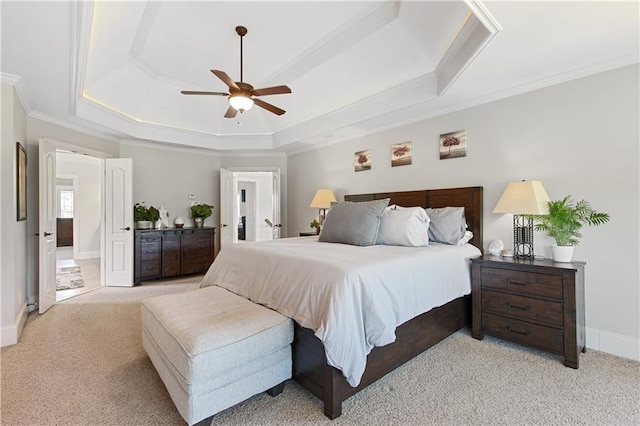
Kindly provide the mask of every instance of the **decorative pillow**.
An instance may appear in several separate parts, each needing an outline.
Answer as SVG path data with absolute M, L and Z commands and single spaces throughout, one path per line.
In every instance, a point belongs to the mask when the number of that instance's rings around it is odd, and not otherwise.
M 425 210 L 421 207 L 416 207 L 406 208 L 394 205 L 386 209 L 384 214 L 381 218 L 377 241 L 377 244 L 418 247 L 428 245 L 429 241 L 428 232 L 430 220 Z
M 452 245 L 456 245 L 464 236 L 467 226 L 463 207 L 446 207 L 442 208 L 427 208 L 426 211 L 430 219 L 429 234 L 430 241 L 439 242 Z
M 341 243 L 359 246 L 366 246 L 375 245 L 380 225 L 380 220 L 389 202 L 389 198 L 385 199 L 366 202 L 341 202 L 333 205 L 327 214 L 323 224 L 319 238 L 319 242 L 326 242 Z

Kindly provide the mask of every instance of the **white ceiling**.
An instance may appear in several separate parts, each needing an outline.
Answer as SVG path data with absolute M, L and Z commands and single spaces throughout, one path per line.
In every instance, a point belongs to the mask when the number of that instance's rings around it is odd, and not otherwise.
M 176 1 L 26 2 L 1 1 L 2 20 L 2 81 L 14 84 L 32 116 L 118 139 L 151 141 L 220 150 L 264 150 L 289 152 L 339 141 L 639 61 L 639 2 L 611 2 L 375 1 L 269 2 Z M 244 43 L 243 79 L 257 88 L 287 84 L 293 93 L 260 98 L 287 111 L 280 117 L 258 107 L 230 119 L 222 118 L 229 105 L 223 96 L 183 96 L 180 90 L 227 91 L 226 86 L 209 70 L 220 69 L 240 81 L 240 39 L 234 30 L 238 24 L 249 28 Z

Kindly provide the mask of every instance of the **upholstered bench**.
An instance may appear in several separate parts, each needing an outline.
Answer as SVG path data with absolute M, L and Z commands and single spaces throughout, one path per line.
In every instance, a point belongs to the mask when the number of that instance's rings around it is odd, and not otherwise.
M 153 297 L 145 300 L 142 305 L 143 345 L 179 412 L 189 425 L 206 420 L 221 411 L 264 391 L 274 396 L 282 392 L 285 381 L 292 376 L 291 345 L 293 338 L 293 324 L 291 319 L 263 306 L 254 303 L 219 287 L 211 286 L 183 293 Z

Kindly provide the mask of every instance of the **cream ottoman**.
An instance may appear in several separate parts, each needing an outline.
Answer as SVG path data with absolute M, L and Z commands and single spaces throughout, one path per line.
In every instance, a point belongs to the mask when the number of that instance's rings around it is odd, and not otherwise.
M 153 297 L 145 300 L 142 305 L 143 345 L 179 412 L 189 425 L 202 421 L 225 409 L 264 391 L 274 396 L 283 391 L 285 381 L 292 377 L 291 345 L 293 338 L 293 324 L 291 319 L 263 306 L 254 303 L 219 287 L 211 286 L 183 293 Z

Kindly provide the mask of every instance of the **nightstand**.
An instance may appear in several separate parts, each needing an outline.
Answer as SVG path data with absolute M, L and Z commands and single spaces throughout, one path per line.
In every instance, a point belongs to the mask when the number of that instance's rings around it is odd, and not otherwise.
M 585 351 L 584 270 L 585 262 L 558 263 L 548 260 L 529 260 L 486 256 L 472 259 L 471 273 L 472 281 L 472 300 L 473 308 L 472 337 L 482 340 L 485 334 L 533 347 L 563 356 L 565 366 L 577 369 L 579 365 L 579 353 Z
M 320 235 L 315 232 L 300 232 L 299 235 L 300 237 L 309 236 L 315 236 Z

